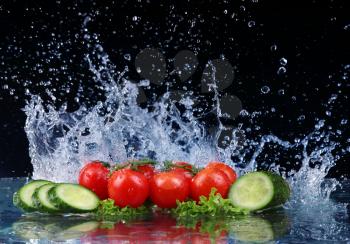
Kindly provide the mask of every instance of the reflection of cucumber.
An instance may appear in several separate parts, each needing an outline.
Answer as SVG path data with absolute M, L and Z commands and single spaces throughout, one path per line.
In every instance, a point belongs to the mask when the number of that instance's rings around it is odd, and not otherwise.
M 30 221 L 22 220 L 14 223 L 13 222 L 12 228 L 14 233 L 19 237 L 25 240 L 48 239 L 50 238 L 50 232 L 47 231 L 44 224 L 36 221 Z
M 40 211 L 52 213 L 53 212 L 57 212 L 60 210 L 54 206 L 48 197 L 48 191 L 56 185 L 54 184 L 45 184 L 36 189 L 33 195 L 33 202 L 36 208 Z
M 50 183 L 49 181 L 41 180 L 35 180 L 30 182 L 22 187 L 15 193 L 13 197 L 13 201 L 14 205 L 26 211 L 33 211 L 37 210 L 37 209 L 34 204 L 32 197 L 36 189 L 43 185 Z
M 245 216 L 240 219 L 236 219 L 230 223 L 230 234 L 236 239 L 240 241 L 255 243 L 264 243 L 272 241 L 284 236 L 289 232 L 290 228 L 290 222 L 288 218 L 285 214 L 276 212 L 268 215 L 254 216 Z
M 265 243 L 274 239 L 274 234 L 273 229 L 270 223 L 267 221 L 261 218 L 255 217 L 249 217 L 251 218 L 246 218 L 234 222 L 231 228 L 232 233 L 234 236 L 234 238 L 240 241 L 260 243 Z
M 37 217 L 25 217 L 15 222 L 12 226 L 13 232 L 19 237 L 25 240 L 36 240 L 40 239 L 42 240 L 63 241 L 71 239 L 77 239 L 81 237 L 89 232 L 94 230 L 99 227 L 99 222 L 92 220 L 88 221 L 81 218 L 75 219 L 75 218 L 68 220 L 61 217 L 40 218 L 38 215 Z
M 55 240 L 58 241 L 62 241 L 72 239 L 76 239 L 91 231 L 92 231 L 98 228 L 99 224 L 98 222 L 94 221 L 87 221 L 89 222 L 82 223 L 71 227 L 60 232 L 55 236 Z
M 267 172 L 262 171 L 258 172 L 254 172 L 248 173 L 239 178 L 232 186 L 229 193 L 229 197 L 234 205 L 241 208 L 251 210 L 259 210 L 268 208 L 284 204 L 288 199 L 290 195 L 290 189 L 288 183 L 280 176 L 271 172 Z
M 57 184 L 54 188 L 50 189 L 48 193 L 50 201 L 54 204 L 55 207 L 63 211 L 68 212 L 90 212 L 96 210 L 99 204 L 99 199 L 95 193 L 84 187 L 77 184 L 63 183 L 61 184 Z

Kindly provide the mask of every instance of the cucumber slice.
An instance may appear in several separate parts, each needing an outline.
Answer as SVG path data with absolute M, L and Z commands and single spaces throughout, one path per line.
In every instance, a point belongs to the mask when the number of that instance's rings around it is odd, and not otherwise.
M 95 193 L 84 187 L 78 184 L 62 183 L 63 184 L 58 184 L 54 187 L 49 190 L 48 193 L 49 198 L 55 207 L 60 209 L 66 212 L 91 212 L 97 209 L 99 203 L 99 199 Z
M 34 180 L 25 185 L 18 190 L 13 196 L 13 202 L 15 206 L 22 209 L 27 212 L 34 211 L 38 210 L 34 204 L 33 199 L 33 195 L 36 189 L 43 185 L 50 183 L 52 183 L 50 181 L 42 180 Z
M 271 172 L 260 171 L 258 172 L 254 172 L 248 173 L 239 178 L 231 187 L 229 193 L 229 198 L 235 206 L 252 211 L 265 209 L 281 205 L 285 203 L 288 199 L 290 195 L 290 189 L 288 183 L 280 176 L 276 174 Z
M 50 213 L 59 212 L 60 209 L 55 207 L 48 197 L 48 191 L 57 185 L 53 183 L 49 183 L 44 185 L 43 185 L 36 189 L 33 195 L 33 201 L 34 205 L 39 211 L 46 212 Z

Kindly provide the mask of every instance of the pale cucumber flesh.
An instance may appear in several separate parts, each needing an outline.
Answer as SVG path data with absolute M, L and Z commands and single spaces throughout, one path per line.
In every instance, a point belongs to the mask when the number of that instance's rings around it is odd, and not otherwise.
M 44 211 L 59 211 L 59 209 L 55 207 L 48 197 L 48 191 L 54 187 L 55 187 L 55 184 L 45 184 L 37 189 L 37 191 L 34 196 L 35 197 L 36 197 Z
M 65 210 L 70 210 L 80 212 L 86 212 L 95 210 L 99 204 L 99 198 L 90 190 L 82 186 L 75 184 L 63 183 L 65 184 L 59 184 L 55 187 L 50 190 L 49 193 L 50 200 L 53 202 L 56 207 L 61 207 L 67 209 Z
M 229 193 L 229 197 L 234 205 L 241 208 L 250 210 L 254 211 L 268 208 L 283 204 L 288 198 L 290 194 L 289 186 L 284 179 L 280 176 L 274 173 L 261 171 L 262 172 L 252 172 L 242 176 L 232 185 Z
M 14 204 L 20 208 L 21 208 L 28 211 L 32 211 L 37 210 L 35 205 L 33 201 L 33 195 L 36 190 L 40 187 L 51 182 L 43 180 L 34 180 L 25 185 L 16 192 L 14 196 Z

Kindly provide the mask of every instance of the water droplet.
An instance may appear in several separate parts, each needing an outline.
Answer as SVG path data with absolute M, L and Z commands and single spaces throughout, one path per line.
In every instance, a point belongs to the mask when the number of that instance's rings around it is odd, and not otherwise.
M 248 24 L 249 29 L 250 28 L 255 26 L 255 21 L 249 21 Z
M 285 90 L 284 89 L 280 89 L 279 91 L 278 89 L 278 94 L 282 96 L 283 95 L 285 94 Z
M 266 94 L 270 92 L 270 88 L 268 86 L 264 86 L 261 88 L 261 92 L 264 94 Z
M 270 47 L 270 50 L 274 52 L 275 51 L 277 50 L 277 46 L 278 45 L 274 44 Z
M 319 130 L 319 129 L 323 127 L 325 123 L 325 120 L 321 120 L 315 125 L 315 129 Z
M 287 69 L 286 68 L 282 66 L 283 67 L 279 67 L 278 71 L 277 69 L 277 74 L 280 75 L 282 75 L 286 73 L 287 71 Z
M 287 61 L 288 62 L 286 58 L 282 57 L 280 60 L 280 64 L 283 66 L 287 65 Z
M 249 115 L 249 112 L 246 110 L 241 110 L 239 114 L 244 117 Z
M 225 15 L 226 13 L 227 15 L 228 11 L 226 9 L 223 11 Z
M 150 81 L 146 79 L 145 80 L 141 80 L 139 83 L 139 86 L 149 86 L 150 85 Z
M 137 16 L 133 16 L 132 20 L 134 21 L 138 21 L 139 17 Z
M 129 54 L 124 54 L 124 59 L 130 61 L 131 59 L 131 55 Z
M 305 120 L 305 115 L 300 115 L 297 119 L 298 121 L 302 121 Z

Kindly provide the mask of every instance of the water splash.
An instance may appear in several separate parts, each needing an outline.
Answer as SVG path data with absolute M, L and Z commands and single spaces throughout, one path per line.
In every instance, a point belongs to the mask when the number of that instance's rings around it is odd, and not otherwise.
M 312 238 L 319 239 L 345 232 L 347 227 L 340 226 L 332 215 L 336 212 L 344 213 L 344 206 L 333 204 L 329 197 L 331 193 L 339 184 L 335 179 L 325 186 L 324 180 L 328 172 L 342 155 L 339 151 L 341 146 L 337 139 L 340 134 L 325 127 L 325 120 L 319 120 L 314 130 L 300 139 L 296 138 L 292 141 L 285 141 L 274 135 L 253 135 L 250 123 L 231 130 L 222 124 L 220 118 L 224 116 L 220 108 L 220 98 L 214 82 L 210 87 L 214 92 L 214 109 L 216 113 L 218 124 L 214 131 L 207 130 L 208 125 L 201 123 L 194 115 L 192 106 L 193 102 L 188 94 L 182 94 L 181 104 L 185 107 L 185 111 L 180 111 L 168 92 L 158 101 L 153 103 L 151 108 L 141 108 L 137 101 L 139 91 L 138 86 L 145 86 L 144 82 L 136 84 L 124 78 L 124 74 L 129 71 L 127 66 L 120 72 L 116 72 L 116 68 L 112 63 L 96 39 L 91 52 L 85 55 L 85 62 L 87 62 L 97 84 L 101 84 L 106 99 L 93 107 L 81 106 L 75 112 L 68 112 L 66 104 L 59 109 L 47 104 L 38 96 L 32 95 L 24 110 L 27 116 L 25 128 L 29 142 L 29 150 L 34 170 L 33 179 L 43 178 L 59 182 L 75 182 L 79 170 L 86 162 L 97 159 L 117 163 L 132 158 L 149 157 L 159 161 L 170 159 L 188 161 L 201 166 L 212 160 L 221 160 L 235 167 L 240 174 L 257 169 L 260 165 L 264 165 L 263 152 L 271 147 L 280 151 L 285 151 L 294 156 L 298 168 L 288 172 L 279 163 L 281 153 L 277 153 L 272 159 L 276 162 L 265 166 L 271 170 L 277 171 L 289 179 L 293 192 L 293 196 L 286 209 L 294 213 L 298 234 L 307 235 L 302 229 L 312 230 Z M 321 212 L 324 216 L 318 219 L 317 226 L 311 222 L 309 227 L 298 226 L 298 220 L 306 218 L 314 219 Z M 220 135 L 227 130 L 231 139 L 226 139 L 225 147 L 221 146 Z M 251 120 L 260 113 L 244 111 L 244 116 Z M 46 92 L 54 102 L 55 97 L 48 89 Z M 85 37 L 89 42 L 92 35 L 86 33 Z M 89 19 L 85 19 L 84 26 L 88 23 Z M 215 81 L 215 69 L 212 74 Z

